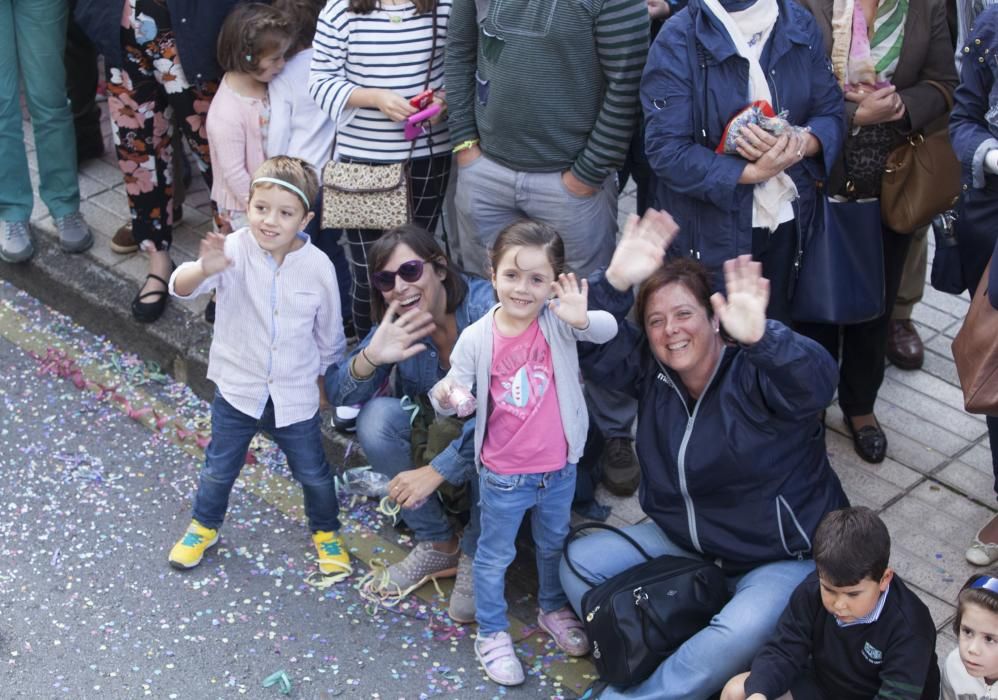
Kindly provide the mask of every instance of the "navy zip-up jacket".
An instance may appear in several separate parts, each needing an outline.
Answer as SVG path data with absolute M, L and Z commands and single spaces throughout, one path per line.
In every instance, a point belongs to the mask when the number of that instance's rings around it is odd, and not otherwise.
M 675 255 L 697 258 L 714 272 L 724 261 L 751 252 L 753 185 L 737 184 L 747 161 L 736 155 L 721 155 L 714 152 L 730 119 L 750 103 L 748 92 L 748 61 L 738 55 L 732 42 L 699 0 L 690 0 L 688 6 L 666 22 L 651 48 L 641 82 L 640 95 L 645 118 L 645 147 L 649 163 L 658 178 L 657 207 L 669 211 L 681 228 L 671 252 Z M 809 127 L 822 146 L 821 157 L 807 158 L 787 169 L 800 195 L 794 206 L 802 236 L 809 231 L 815 211 L 816 184 L 836 161 L 845 133 L 843 97 L 826 56 L 822 36 L 810 12 L 791 0 L 779 0 L 779 16 L 760 61 L 769 83 L 775 111 L 787 110 L 790 123 Z
M 222 75 L 217 60 L 217 38 L 224 20 L 234 5 L 247 0 L 166 0 L 177 44 L 177 49 L 184 72 L 189 81 L 215 81 Z M 74 16 L 83 31 L 95 44 L 109 67 L 122 67 L 124 59 L 120 37 L 124 0 L 78 0 Z
M 828 461 L 819 413 L 830 403 L 838 380 L 837 365 L 821 345 L 770 319 L 762 340 L 749 347 L 728 347 L 700 399 L 693 403 L 676 374 L 655 359 L 643 332 L 625 318 L 633 302 L 632 292 L 620 293 L 600 276 L 590 285 L 589 308 L 609 310 L 619 321 L 618 337 L 602 346 L 580 343 L 580 363 L 585 379 L 632 394 L 638 401 L 638 425 L 635 445 L 641 469 L 640 500 L 643 511 L 678 545 L 692 552 L 699 552 L 731 571 L 745 571 L 765 562 L 810 557 L 812 535 L 823 514 L 849 504 Z

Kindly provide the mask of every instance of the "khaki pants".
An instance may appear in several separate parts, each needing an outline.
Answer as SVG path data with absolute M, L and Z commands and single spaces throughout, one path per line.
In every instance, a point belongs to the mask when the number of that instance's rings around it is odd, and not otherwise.
M 891 316 L 892 320 L 910 320 L 913 306 L 921 300 L 926 282 L 927 264 L 927 234 L 930 227 L 926 226 L 912 233 L 912 239 L 903 270 L 898 293 Z

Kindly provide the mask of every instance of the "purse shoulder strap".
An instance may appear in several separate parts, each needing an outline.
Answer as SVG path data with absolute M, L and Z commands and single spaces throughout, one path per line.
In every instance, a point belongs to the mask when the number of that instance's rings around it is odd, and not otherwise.
M 620 529 L 614 526 L 593 522 L 573 526 L 566 538 L 563 547 L 564 559 L 570 570 L 581 580 L 591 586 L 597 586 L 600 582 L 592 580 L 583 575 L 575 566 L 569 554 L 569 547 L 572 541 L 578 538 L 579 534 L 585 530 L 596 529 L 606 530 L 614 533 L 628 542 L 649 562 L 653 559 L 640 544 L 629 535 Z
M 943 96 L 947 106 L 947 112 L 952 111 L 954 104 L 953 92 L 940 82 L 935 80 L 928 79 L 924 81 L 940 92 Z

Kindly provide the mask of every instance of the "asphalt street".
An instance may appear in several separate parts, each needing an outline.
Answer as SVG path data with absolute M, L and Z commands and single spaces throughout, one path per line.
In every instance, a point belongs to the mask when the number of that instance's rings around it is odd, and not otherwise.
M 313 588 L 305 579 L 316 567 L 301 508 L 301 497 L 278 450 L 264 438 L 257 441 L 233 495 L 220 543 L 194 571 L 176 572 L 167 565 L 167 552 L 189 522 L 191 499 L 207 435 L 207 404 L 152 366 L 95 336 L 6 283 L 0 282 L 0 547 L 5 564 L 0 569 L 0 698 L 174 698 L 281 697 L 284 689 L 294 698 L 575 697 L 593 678 L 589 663 L 565 658 L 545 637 L 534 634 L 530 573 L 514 574 L 508 594 L 516 619 L 513 630 L 529 678 L 523 687 L 509 690 L 490 684 L 477 666 L 472 647 L 474 627 L 456 627 L 445 615 L 445 600 L 431 586 L 398 610 L 371 610 L 354 587 L 373 559 L 396 560 L 412 542 L 369 504 L 342 496 L 344 532 L 358 565 L 353 579 L 325 589 Z

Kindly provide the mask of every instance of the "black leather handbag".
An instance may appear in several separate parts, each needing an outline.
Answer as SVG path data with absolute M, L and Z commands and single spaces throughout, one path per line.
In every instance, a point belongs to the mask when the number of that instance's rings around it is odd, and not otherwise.
M 581 605 L 582 620 L 590 642 L 593 662 L 601 679 L 615 686 L 628 687 L 644 680 L 688 639 L 708 625 L 712 617 L 720 611 L 729 599 L 725 576 L 719 566 L 705 560 L 665 555 L 653 558 L 632 538 L 617 528 L 597 523 L 586 523 L 572 528 L 564 545 L 565 563 L 579 578 L 593 587 L 583 595 Z M 641 553 L 646 561 L 600 583 L 587 579 L 573 564 L 569 549 L 571 542 L 586 529 L 604 529 L 615 533 Z
M 793 321 L 846 325 L 864 322 L 878 317 L 884 312 L 885 298 L 884 256 L 880 208 L 878 200 L 841 201 L 819 196 L 819 207 L 823 210 L 808 234 L 804 248 L 802 264 L 792 302 L 791 315 Z

